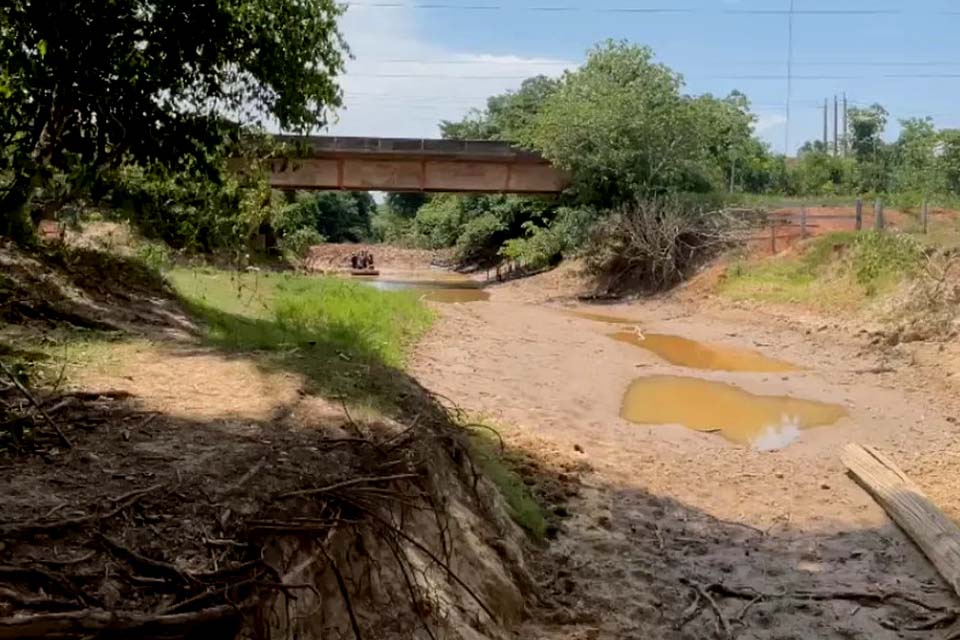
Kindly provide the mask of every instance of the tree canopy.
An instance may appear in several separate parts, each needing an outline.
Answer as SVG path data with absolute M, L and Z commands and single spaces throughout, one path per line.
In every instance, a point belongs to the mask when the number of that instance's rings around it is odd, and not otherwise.
M 103 170 L 131 162 L 175 167 L 185 165 L 209 170 L 227 131 L 240 125 L 274 122 L 285 129 L 305 131 L 326 123 L 330 109 L 341 105 L 341 93 L 334 79 L 343 67 L 345 47 L 335 22 L 343 9 L 333 0 L 7 0 L 0 19 L 0 214 L 8 221 L 27 205 L 35 189 L 48 183 L 55 171 L 67 174 L 73 191 L 90 185 Z

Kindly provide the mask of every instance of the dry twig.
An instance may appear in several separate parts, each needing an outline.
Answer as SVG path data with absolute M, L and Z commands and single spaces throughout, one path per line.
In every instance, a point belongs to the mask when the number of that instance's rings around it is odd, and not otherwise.
M 0 360 L 0 369 L 11 381 L 21 394 L 23 394 L 33 407 L 39 411 L 49 425 L 53 428 L 64 445 L 70 449 L 74 448 L 73 442 L 69 439 L 48 413 L 35 398 L 29 390 L 24 386 L 10 369 Z

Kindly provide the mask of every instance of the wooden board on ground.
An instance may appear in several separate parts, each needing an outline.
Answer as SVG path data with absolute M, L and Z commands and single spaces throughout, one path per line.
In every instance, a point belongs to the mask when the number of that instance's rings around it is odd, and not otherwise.
M 872 447 L 850 444 L 845 449 L 841 458 L 848 470 L 917 545 L 956 592 L 960 596 L 960 527 L 946 516 L 890 459 Z

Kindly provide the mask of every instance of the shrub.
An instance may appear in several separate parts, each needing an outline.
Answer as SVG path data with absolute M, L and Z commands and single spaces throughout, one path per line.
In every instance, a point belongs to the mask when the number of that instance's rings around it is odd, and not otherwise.
M 719 212 L 700 207 L 682 206 L 675 200 L 661 200 L 638 201 L 637 203 L 623 206 L 595 225 L 585 248 L 586 263 L 588 270 L 608 283 L 608 288 L 642 288 L 655 291 L 665 289 L 678 284 L 691 269 L 731 241 L 728 219 Z
M 294 261 L 302 260 L 308 254 L 310 247 L 326 242 L 326 238 L 313 228 L 307 227 L 302 227 L 284 235 L 279 241 L 279 246 L 281 250 L 288 258 Z

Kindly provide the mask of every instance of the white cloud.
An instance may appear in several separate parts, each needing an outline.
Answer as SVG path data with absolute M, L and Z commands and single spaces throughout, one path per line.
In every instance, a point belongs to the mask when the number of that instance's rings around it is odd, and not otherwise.
M 754 127 L 755 134 L 761 135 L 786 124 L 787 120 L 786 116 L 781 112 L 772 112 L 756 111 L 757 118 Z
M 555 76 L 576 65 L 573 61 L 465 51 L 433 45 L 420 34 L 416 12 L 410 9 L 354 6 L 349 8 L 341 23 L 341 28 L 354 55 L 340 81 L 345 94 L 345 106 L 327 132 L 336 135 L 415 137 L 439 137 L 438 123 L 443 119 L 454 120 L 461 119 L 471 107 L 483 108 L 487 97 L 518 87 L 524 78 L 539 74 Z

